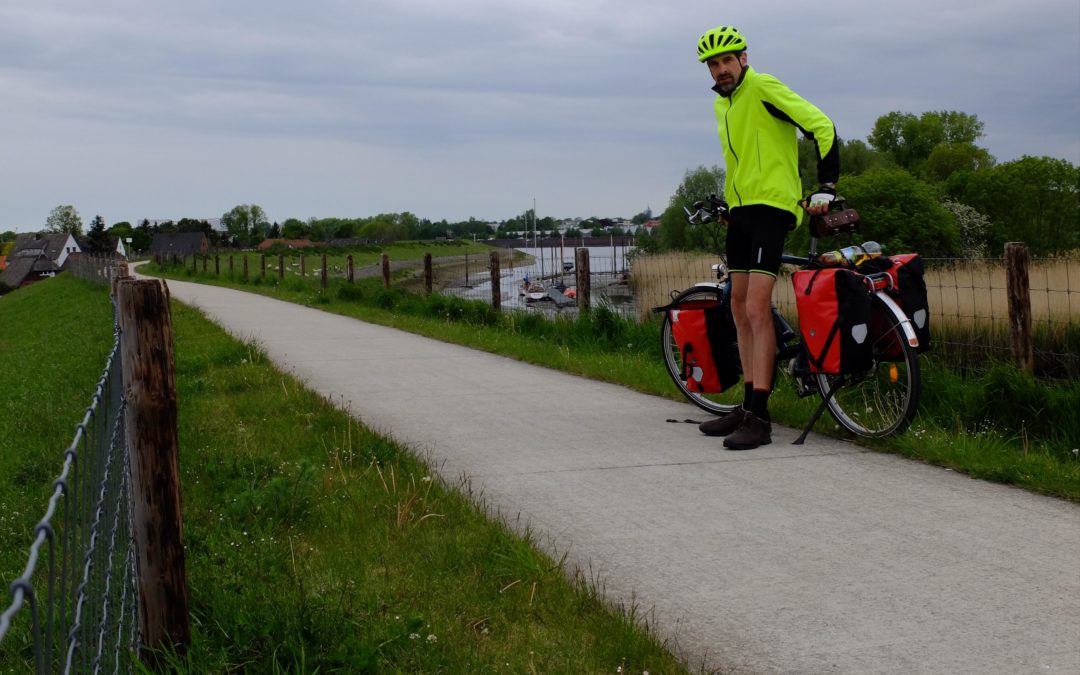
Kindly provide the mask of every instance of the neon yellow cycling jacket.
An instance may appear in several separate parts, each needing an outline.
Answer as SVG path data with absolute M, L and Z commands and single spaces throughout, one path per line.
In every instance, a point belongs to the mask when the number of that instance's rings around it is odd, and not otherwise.
M 801 210 L 798 205 L 802 190 L 798 169 L 798 151 L 796 129 L 815 142 L 818 150 L 818 182 L 835 183 L 839 177 L 839 145 L 833 122 L 821 110 L 798 95 L 776 78 L 746 67 L 740 82 L 730 94 L 724 95 L 715 86 L 718 96 L 713 103 L 726 164 L 725 197 L 731 207 L 760 204 L 773 206 L 800 216 Z

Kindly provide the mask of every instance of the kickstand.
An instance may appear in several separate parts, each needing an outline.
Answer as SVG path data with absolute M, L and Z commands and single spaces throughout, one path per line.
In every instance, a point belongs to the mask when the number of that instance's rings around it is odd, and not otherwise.
M 822 401 L 815 411 L 806 427 L 797 439 L 792 443 L 795 445 L 802 445 L 811 430 L 824 411 L 835 392 L 842 386 L 843 378 L 837 378 L 835 382 L 825 394 L 822 398 Z

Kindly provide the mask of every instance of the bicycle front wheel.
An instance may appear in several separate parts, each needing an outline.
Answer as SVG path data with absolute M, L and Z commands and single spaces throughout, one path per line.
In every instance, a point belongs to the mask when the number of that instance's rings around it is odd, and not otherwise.
M 703 410 L 718 415 L 722 415 L 732 411 L 742 403 L 742 387 L 735 386 L 720 394 L 704 394 L 690 390 L 684 378 L 684 364 L 681 349 L 673 335 L 670 314 L 666 312 L 662 322 L 661 339 L 661 348 L 667 372 L 679 390 L 689 401 Z M 706 288 L 692 288 L 685 291 L 675 298 L 675 303 L 699 300 L 719 300 L 719 291 Z M 731 348 L 738 349 L 734 343 Z
M 867 437 L 880 437 L 901 432 L 909 426 L 916 413 L 921 390 L 921 378 L 917 352 L 907 343 L 900 320 L 881 297 L 872 296 L 870 333 L 873 344 L 873 359 L 871 368 L 865 373 L 843 376 L 816 374 L 819 389 L 822 394 L 838 386 L 828 403 L 828 409 L 838 423 L 856 435 Z

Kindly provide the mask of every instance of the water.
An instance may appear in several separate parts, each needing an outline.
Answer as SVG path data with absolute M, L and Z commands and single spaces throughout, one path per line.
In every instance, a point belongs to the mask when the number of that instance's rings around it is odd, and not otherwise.
M 575 247 L 567 245 L 562 247 L 525 247 L 513 249 L 533 257 L 532 263 L 511 268 L 500 267 L 500 291 L 502 308 L 509 309 L 533 308 L 547 310 L 556 310 L 554 303 L 549 301 L 529 302 L 519 293 L 526 275 L 531 283 L 540 282 L 546 287 L 560 282 L 567 287 L 576 286 Z M 613 291 L 617 286 L 610 286 L 620 274 L 628 269 L 628 255 L 634 248 L 629 246 L 607 246 L 603 247 L 586 247 L 589 253 L 589 265 L 594 303 L 606 297 L 613 306 L 628 304 L 622 293 L 607 293 L 608 287 Z M 447 287 L 443 292 L 461 297 L 491 301 L 491 283 L 486 264 L 478 263 L 474 271 L 470 269 L 470 284 L 466 286 L 463 279 Z M 572 267 L 567 271 L 562 263 L 569 263 Z

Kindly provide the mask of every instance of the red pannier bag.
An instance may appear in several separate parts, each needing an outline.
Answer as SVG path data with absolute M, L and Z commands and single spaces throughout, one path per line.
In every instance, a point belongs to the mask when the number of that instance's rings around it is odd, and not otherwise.
M 924 278 L 924 268 L 921 257 L 916 253 L 908 253 L 873 259 L 859 266 L 859 271 L 887 272 L 891 278 L 892 286 L 887 292 L 907 314 L 919 343 L 917 348 L 917 352 L 925 352 L 931 348 L 931 335 L 929 321 L 928 295 Z M 902 355 L 899 348 L 889 348 L 888 355 L 898 358 Z
M 728 304 L 719 300 L 692 300 L 668 307 L 673 337 L 680 351 L 683 365 L 682 377 L 690 391 L 701 393 L 719 393 L 726 390 L 738 382 L 740 378 L 735 329 Z
M 798 270 L 793 276 L 800 331 L 811 372 L 834 374 L 864 373 L 871 366 L 873 357 L 869 325 L 871 311 L 871 292 L 862 274 L 846 268 L 824 268 L 815 270 Z

